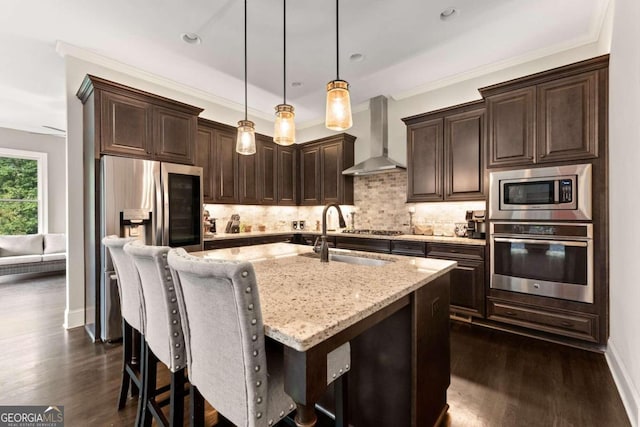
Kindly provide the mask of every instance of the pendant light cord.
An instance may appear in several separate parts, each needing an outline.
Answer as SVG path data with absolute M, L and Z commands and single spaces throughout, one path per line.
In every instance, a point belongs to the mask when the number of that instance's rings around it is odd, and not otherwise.
M 286 0 L 283 0 L 283 97 L 284 99 L 283 104 L 287 104 L 286 99 Z
M 339 0 L 336 0 L 336 70 L 337 80 L 340 80 L 339 75 Z
M 247 110 L 248 109 L 247 104 L 247 0 L 245 0 L 244 3 L 244 78 L 245 100 L 245 121 L 249 120 L 248 119 Z

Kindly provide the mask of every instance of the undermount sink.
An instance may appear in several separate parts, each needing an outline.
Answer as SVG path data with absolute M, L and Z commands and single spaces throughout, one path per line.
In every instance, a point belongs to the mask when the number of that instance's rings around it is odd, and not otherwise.
M 329 262 L 339 262 L 358 265 L 373 266 L 383 266 L 393 262 L 394 261 L 374 258 L 365 257 L 350 255 L 343 254 L 329 253 Z M 312 258 L 317 258 L 319 261 L 319 255 L 314 253 L 309 253 L 305 254 L 300 255 Z

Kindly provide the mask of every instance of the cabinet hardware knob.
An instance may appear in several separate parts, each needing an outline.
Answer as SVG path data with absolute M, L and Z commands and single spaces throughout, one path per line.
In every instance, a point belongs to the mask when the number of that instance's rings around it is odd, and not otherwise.
M 562 321 L 560 322 L 562 326 L 565 326 L 570 327 L 574 326 L 572 322 L 566 321 Z
M 514 312 L 512 311 L 508 311 L 505 313 L 509 316 L 516 316 L 518 315 Z

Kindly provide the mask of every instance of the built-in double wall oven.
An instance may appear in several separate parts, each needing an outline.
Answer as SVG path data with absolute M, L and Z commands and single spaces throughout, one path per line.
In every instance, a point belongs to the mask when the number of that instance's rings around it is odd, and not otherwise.
M 591 164 L 493 172 L 490 176 L 490 202 L 489 206 L 491 262 L 490 275 L 491 288 L 589 303 L 593 303 L 593 230 L 591 206 Z

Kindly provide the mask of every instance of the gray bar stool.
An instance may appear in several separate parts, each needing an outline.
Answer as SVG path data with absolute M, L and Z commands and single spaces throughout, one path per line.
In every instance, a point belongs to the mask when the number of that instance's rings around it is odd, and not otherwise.
M 156 246 L 147 246 L 137 241 L 127 244 L 124 248 L 125 253 L 131 256 L 139 274 L 142 287 L 145 317 L 145 335 L 146 341 L 143 380 L 143 393 L 142 426 L 151 426 L 153 418 L 161 426 L 179 426 L 183 425 L 184 405 L 185 370 L 186 366 L 185 343 L 177 294 L 166 258 L 170 247 Z M 162 402 L 155 400 L 161 390 L 157 390 L 157 362 L 162 362 L 170 371 L 171 380 L 169 402 Z M 170 404 L 169 419 L 164 415 L 160 407 L 166 403 Z
M 131 395 L 139 397 L 136 425 L 140 423 L 141 411 L 142 383 L 144 335 L 144 316 L 140 282 L 137 271 L 130 257 L 123 250 L 124 245 L 135 240 L 135 238 L 121 238 L 114 235 L 104 237 L 102 242 L 110 254 L 116 274 L 120 301 L 122 320 L 123 350 L 123 358 L 122 377 L 118 403 L 118 410 L 123 409 L 126 403 L 129 388 L 131 388 Z M 139 350 L 139 358 L 135 353 Z
M 237 426 L 266 427 L 274 425 L 295 409 L 295 403 L 284 391 L 283 353 L 282 347 L 265 342 L 263 321 L 255 273 L 252 264 L 247 262 L 206 260 L 189 255 L 182 249 L 172 249 L 168 256 L 168 262 L 174 276 L 174 282 L 179 289 L 178 298 L 182 300 L 186 349 L 191 385 L 191 419 L 194 426 L 203 426 L 203 399 L 207 400 L 220 414 Z M 346 371 L 336 368 L 338 364 L 349 367 L 350 348 L 348 343 L 331 357 L 336 365 L 329 368 L 331 381 Z M 335 424 L 341 425 L 345 420 L 341 417 Z

